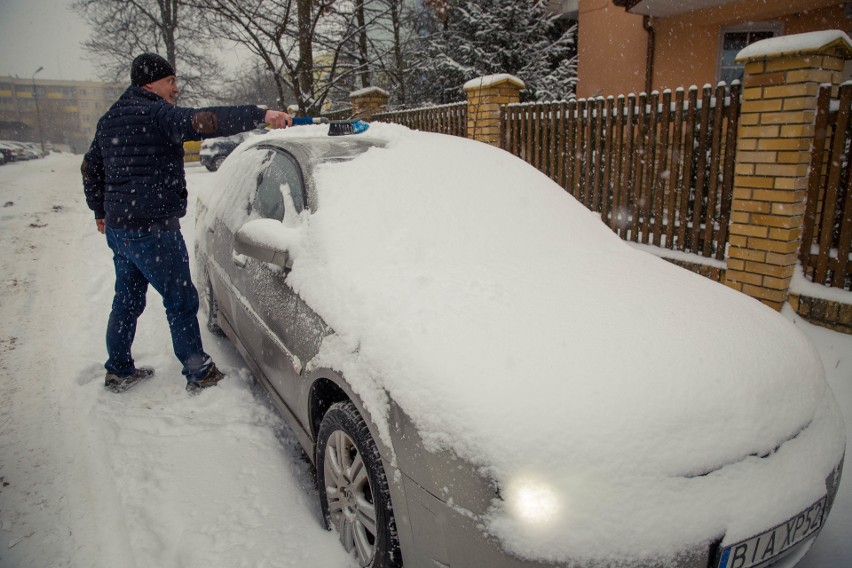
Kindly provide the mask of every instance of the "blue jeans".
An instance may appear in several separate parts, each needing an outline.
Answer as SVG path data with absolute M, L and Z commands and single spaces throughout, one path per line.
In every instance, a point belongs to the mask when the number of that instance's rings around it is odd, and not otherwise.
M 114 298 L 107 328 L 106 338 L 108 357 L 105 367 L 108 372 L 125 377 L 136 370 L 130 349 L 135 336 L 137 320 L 145 308 L 148 283 L 162 296 L 171 333 L 174 353 L 183 365 L 183 373 L 189 381 L 202 379 L 212 362 L 203 350 L 197 316 L 199 304 L 198 293 L 191 280 L 187 249 L 181 233 L 177 231 L 132 231 L 116 229 L 106 226 L 107 243 L 113 252 L 116 277 Z

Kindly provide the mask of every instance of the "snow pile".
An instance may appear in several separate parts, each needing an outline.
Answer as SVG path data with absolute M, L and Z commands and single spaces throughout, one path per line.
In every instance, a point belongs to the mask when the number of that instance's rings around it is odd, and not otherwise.
M 824 480 L 845 447 L 841 422 L 825 384 L 819 358 L 804 336 L 776 313 L 752 299 L 627 246 L 586 209 L 536 170 L 495 148 L 458 138 L 410 132 L 400 126 L 374 124 L 368 133 L 389 142 L 349 162 L 324 164 L 316 171 L 319 211 L 287 227 L 302 233 L 289 281 L 336 332 L 314 363 L 342 370 L 387 436 L 386 391 L 416 423 L 430 448 L 447 448 L 487 472 L 504 489 L 532 471 L 565 502 L 565 511 L 549 529 L 530 531 L 497 501 L 488 526 L 520 555 L 557 562 L 580 550 L 593 557 L 676 552 L 676 547 L 717 533 L 733 543 L 796 513 L 824 494 Z M 810 424 L 810 428 L 770 459 L 737 463 L 748 455 L 767 455 Z M 813 458 L 802 463 L 797 448 Z M 296 130 L 273 136 L 301 136 Z M 705 476 L 725 464 L 737 464 Z

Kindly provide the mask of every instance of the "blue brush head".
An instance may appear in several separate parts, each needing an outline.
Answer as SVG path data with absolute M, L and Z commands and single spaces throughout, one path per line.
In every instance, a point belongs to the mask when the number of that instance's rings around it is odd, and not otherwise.
M 331 122 L 329 128 L 329 136 L 341 136 L 346 135 L 359 134 L 365 131 L 369 128 L 369 124 L 362 120 L 358 119 L 359 120 L 334 121 Z

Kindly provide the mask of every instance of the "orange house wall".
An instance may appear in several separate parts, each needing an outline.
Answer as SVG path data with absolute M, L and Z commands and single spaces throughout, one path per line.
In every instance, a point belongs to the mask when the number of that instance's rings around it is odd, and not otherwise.
M 740 0 L 732 3 L 688 14 L 652 19 L 656 34 L 653 88 L 658 90 L 717 83 L 717 64 L 722 28 L 749 22 L 780 23 L 783 35 L 828 29 L 852 30 L 852 21 L 844 16 L 843 2 L 835 0 L 775 0 L 769 3 Z M 642 92 L 645 86 L 647 35 L 642 26 L 642 16 L 627 13 L 606 0 L 580 0 L 580 19 L 578 43 L 578 96 L 582 98 Z
M 615 95 L 641 91 L 644 87 L 644 74 L 647 44 L 647 35 L 642 26 L 642 17 L 626 13 L 623 8 L 615 7 L 610 0 L 579 0 L 578 52 L 578 81 L 577 94 L 581 99 L 601 95 Z

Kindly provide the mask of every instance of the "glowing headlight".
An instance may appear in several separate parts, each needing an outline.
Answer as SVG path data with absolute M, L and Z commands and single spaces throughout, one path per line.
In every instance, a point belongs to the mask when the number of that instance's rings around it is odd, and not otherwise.
M 521 478 L 511 483 L 506 489 L 504 497 L 513 515 L 526 522 L 539 525 L 547 523 L 556 519 L 560 512 L 561 508 L 560 500 L 555 490 L 545 482 L 530 478 Z

